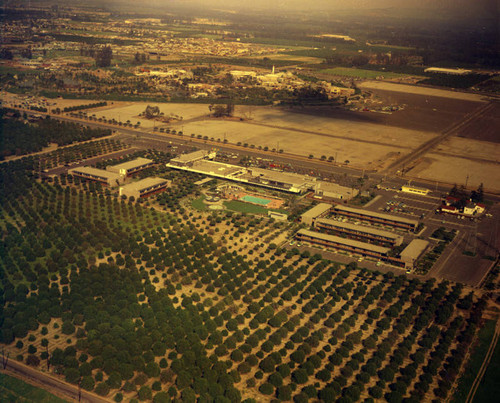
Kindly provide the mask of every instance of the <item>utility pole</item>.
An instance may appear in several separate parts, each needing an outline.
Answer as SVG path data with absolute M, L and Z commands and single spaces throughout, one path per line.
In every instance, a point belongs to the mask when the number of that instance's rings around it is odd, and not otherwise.
M 467 188 L 467 186 L 469 178 L 469 174 L 467 174 L 465 185 L 465 188 Z
M 7 352 L 7 356 L 5 356 L 5 352 L 3 347 L 2 350 L 2 364 L 4 371 L 6 368 L 8 363 L 10 352 Z

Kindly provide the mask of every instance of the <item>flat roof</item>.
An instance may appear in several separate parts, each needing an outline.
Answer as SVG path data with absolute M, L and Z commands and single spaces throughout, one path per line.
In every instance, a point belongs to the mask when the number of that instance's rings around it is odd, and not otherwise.
M 81 167 L 79 167 L 71 169 L 68 170 L 68 173 L 83 174 L 91 175 L 105 179 L 115 179 L 119 180 L 123 177 L 117 173 L 105 170 L 98 169 L 93 167 L 85 166 Z
M 324 213 L 328 211 L 332 208 L 331 204 L 324 203 L 320 203 L 302 214 L 301 217 L 315 218 Z
M 171 161 L 186 162 L 193 161 L 191 160 L 201 159 L 208 155 L 209 153 L 208 151 L 204 150 L 200 150 L 189 153 L 183 154 L 178 155 L 177 157 L 172 159 Z
M 415 239 L 410 242 L 410 243 L 401 253 L 400 255 L 402 259 L 411 259 L 413 260 L 418 258 L 427 247 L 429 244 L 429 242 L 425 240 L 419 239 Z
M 297 234 L 308 236 L 319 239 L 349 246 L 382 254 L 387 254 L 390 250 L 390 248 L 383 247 L 341 237 L 308 230 L 302 229 L 297 232 Z
M 271 170 L 259 168 L 250 168 L 252 176 L 274 181 L 284 183 L 301 186 L 308 184 L 315 181 L 315 179 L 307 175 L 304 175 L 288 172 L 273 171 Z
M 403 217 L 380 213 L 362 209 L 357 209 L 342 205 L 337 205 L 333 207 L 335 210 L 349 212 L 366 216 L 380 218 L 385 220 L 389 220 L 414 225 L 419 225 L 417 220 L 408 219 Z
M 193 167 L 194 170 L 200 171 L 209 175 L 214 174 L 225 176 L 235 174 L 245 169 L 244 167 L 228 164 L 206 160 L 199 160 Z
M 330 192 L 334 192 L 344 194 L 350 194 L 357 193 L 357 189 L 352 190 L 354 189 L 353 188 L 340 185 L 336 183 L 329 182 L 323 181 L 318 181 L 315 187 L 315 191 L 324 190 L 322 191 Z
M 342 222 L 330 219 L 322 218 L 318 218 L 315 223 L 323 223 L 331 225 L 340 228 L 348 229 L 362 233 L 381 236 L 391 239 L 398 239 L 402 236 L 389 231 L 380 230 L 372 227 L 366 226 L 358 225 L 351 223 Z
M 114 170 L 118 170 L 123 169 L 127 170 L 132 169 L 143 166 L 148 164 L 153 163 L 153 160 L 145 158 L 140 157 L 133 160 L 119 164 L 111 166 Z
M 121 189 L 124 189 L 130 191 L 139 191 L 139 192 L 143 190 L 151 187 L 168 183 L 167 179 L 153 177 L 149 177 L 144 179 L 134 182 L 121 186 Z

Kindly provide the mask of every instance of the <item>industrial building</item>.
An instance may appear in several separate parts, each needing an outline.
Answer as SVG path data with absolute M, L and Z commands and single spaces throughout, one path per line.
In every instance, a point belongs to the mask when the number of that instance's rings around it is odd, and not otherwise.
M 359 194 L 359 190 L 352 188 L 347 187 L 334 183 L 322 181 L 318 181 L 314 187 L 314 198 L 328 198 L 345 200 L 349 200 L 353 198 Z
M 137 199 L 155 194 L 165 190 L 170 184 L 170 181 L 165 179 L 159 178 L 149 177 L 120 187 L 119 192 L 120 196 L 124 195 L 128 197 L 128 198 L 133 197 L 137 200 Z
M 337 205 L 333 207 L 333 213 L 356 219 L 363 221 L 390 226 L 397 228 L 414 231 L 418 228 L 418 221 L 401 217 L 360 209 L 358 209 L 342 205 Z
M 380 243 L 386 244 L 390 246 L 398 246 L 402 244 L 403 240 L 402 236 L 388 231 L 384 231 L 373 227 L 363 226 L 345 222 L 324 218 L 317 218 L 314 223 L 314 228 L 320 230 L 335 234 L 362 241 Z
M 410 244 L 401 252 L 400 257 L 401 261 L 405 263 L 405 268 L 413 268 L 416 261 L 425 251 L 429 245 L 428 241 L 420 239 L 415 239 L 410 242 Z
M 313 207 L 301 215 L 301 222 L 305 224 L 310 226 L 313 225 L 315 219 L 320 218 L 318 217 L 323 217 L 329 212 L 333 205 L 325 203 L 321 203 Z
M 79 167 L 68 170 L 68 174 L 82 178 L 88 180 L 96 181 L 111 187 L 118 186 L 124 182 L 124 177 L 117 173 L 99 169 L 92 167 L 85 166 L 83 167 Z
M 143 158 L 136 158 L 134 160 L 115 165 L 111 165 L 106 168 L 108 171 L 117 173 L 123 176 L 129 176 L 135 173 L 148 168 L 154 165 L 154 161 L 149 159 Z
M 304 242 L 308 242 L 312 244 L 333 248 L 368 257 L 372 257 L 378 259 L 384 259 L 388 254 L 391 249 L 384 247 L 345 238 L 304 229 L 300 229 L 296 234 L 297 239 Z

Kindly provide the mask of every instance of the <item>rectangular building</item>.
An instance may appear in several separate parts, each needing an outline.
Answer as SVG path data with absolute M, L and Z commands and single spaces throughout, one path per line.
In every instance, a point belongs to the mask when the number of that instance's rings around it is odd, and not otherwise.
M 367 256 L 379 259 L 386 258 L 390 250 L 389 248 L 383 247 L 341 237 L 303 229 L 301 229 L 296 234 L 296 238 L 301 241 L 307 242 L 321 246 L 334 248 L 363 256 Z
M 154 165 L 154 161 L 149 159 L 143 158 L 136 158 L 134 160 L 115 165 L 109 166 L 106 169 L 109 171 L 117 173 L 124 176 L 128 176 L 145 169 L 150 167 Z
M 313 187 L 317 179 L 306 175 L 299 174 L 288 172 L 283 172 L 270 170 L 259 168 L 249 168 L 249 172 L 251 176 L 250 182 L 278 189 L 289 191 L 295 193 L 301 193 Z
M 301 222 L 307 225 L 312 225 L 315 219 L 325 216 L 332 207 L 332 205 L 330 204 L 325 203 L 321 203 L 313 207 L 301 215 Z
M 119 192 L 120 196 L 124 195 L 128 197 L 128 198 L 133 197 L 137 200 L 137 199 L 155 194 L 165 190 L 170 184 L 170 181 L 166 180 L 166 179 L 150 177 L 120 187 Z
M 403 185 L 401 189 L 402 193 L 403 192 L 415 194 L 423 195 L 427 195 L 430 191 L 429 189 L 423 188 L 407 185 Z
M 85 166 L 83 167 L 79 167 L 68 170 L 68 174 L 79 177 L 85 179 L 95 181 L 107 185 L 111 187 L 118 186 L 124 182 L 124 177 L 117 173 L 99 169 L 92 167 Z
M 359 194 L 359 190 L 353 188 L 342 186 L 336 183 L 327 182 L 323 181 L 318 181 L 314 187 L 315 197 L 322 198 L 324 197 L 329 198 L 345 200 L 349 200 L 353 198 Z
M 288 219 L 288 215 L 284 213 L 274 212 L 276 211 L 269 210 L 268 212 L 268 216 L 278 221 L 287 221 Z
M 361 240 L 361 241 L 372 242 L 387 244 L 391 246 L 398 246 L 402 244 L 403 238 L 401 235 L 371 227 L 358 225 L 351 223 L 344 222 L 323 218 L 319 218 L 315 220 L 314 227 L 319 230 L 326 231 L 340 235 L 344 235 L 350 238 Z
M 419 239 L 413 239 L 410 243 L 400 254 L 400 258 L 404 263 L 406 268 L 413 268 L 416 261 L 425 251 L 429 244 L 429 242 L 425 240 Z
M 358 209 L 342 205 L 337 205 L 333 207 L 333 212 L 336 214 L 345 216 L 364 221 L 391 226 L 397 228 L 413 231 L 417 229 L 419 221 L 402 217 L 370 211 L 368 210 Z

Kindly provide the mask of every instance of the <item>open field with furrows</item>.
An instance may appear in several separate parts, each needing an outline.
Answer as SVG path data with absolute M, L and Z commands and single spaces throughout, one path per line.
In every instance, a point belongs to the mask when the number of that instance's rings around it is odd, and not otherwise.
M 185 402 L 204 400 L 237 402 L 250 397 L 252 402 L 289 401 L 337 401 L 341 396 L 354 403 L 370 397 L 392 401 L 410 397 L 418 401 L 445 400 L 482 317 L 482 303 L 463 285 L 413 279 L 359 269 L 355 263 L 344 266 L 298 250 L 283 251 L 271 243 L 287 224 L 275 223 L 264 217 L 236 214 L 202 214 L 183 209 L 184 200 L 196 198 L 198 176 L 162 169 L 162 174 L 174 181 L 169 191 L 140 204 L 120 199 L 102 187 L 60 177 L 56 184 L 31 182 L 32 160 L 10 163 L 0 172 L 9 196 L 1 199 L 0 217 L 11 217 L 10 223 L 0 222 L 5 237 L 0 261 L 4 305 L 1 339 L 13 358 L 42 369 L 50 353 L 50 372 L 73 384 L 103 396 L 162 401 L 172 398 Z

